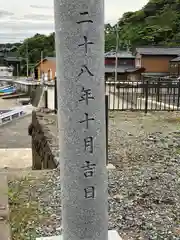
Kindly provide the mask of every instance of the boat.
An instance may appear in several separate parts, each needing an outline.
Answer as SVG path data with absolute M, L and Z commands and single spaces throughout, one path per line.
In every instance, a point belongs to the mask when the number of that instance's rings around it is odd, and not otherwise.
M 8 85 L 4 86 L 0 86 L 0 90 L 6 89 L 12 87 L 12 85 Z
M 4 92 L 8 90 L 14 89 L 14 86 L 5 86 L 1 88 L 0 87 L 0 92 Z
M 0 96 L 5 96 L 13 94 L 17 93 L 16 92 L 16 90 L 10 90 L 12 91 L 3 92 L 5 93 L 1 92 L 0 91 Z
M 0 90 L 0 96 L 2 96 L 6 95 L 13 94 L 16 92 L 16 88 L 12 86 L 7 88 L 1 89 Z

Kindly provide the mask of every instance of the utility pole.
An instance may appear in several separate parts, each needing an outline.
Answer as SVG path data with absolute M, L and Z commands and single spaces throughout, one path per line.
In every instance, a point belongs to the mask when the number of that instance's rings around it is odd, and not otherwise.
M 42 67 L 43 63 L 43 51 L 41 51 L 41 57 L 40 70 L 40 80 L 42 77 L 42 82 L 44 83 L 43 69 Z
M 115 82 L 117 82 L 118 78 L 117 80 L 118 73 L 117 75 L 118 61 L 118 57 L 119 43 L 119 31 L 118 33 L 119 27 L 119 22 L 117 22 L 116 29 L 116 54 L 115 69 Z
M 126 41 L 126 46 L 127 52 L 130 52 L 131 41 L 129 40 Z
M 17 63 L 17 77 L 19 77 L 19 65 Z
M 43 51 L 41 51 L 41 61 L 40 68 L 42 80 L 42 86 L 44 90 L 45 104 L 45 108 L 48 108 L 48 87 L 49 86 L 45 85 L 45 75 L 43 69 Z
M 28 41 L 26 44 L 26 61 L 27 71 L 27 75 L 26 73 L 28 79 L 29 73 L 29 62 L 28 49 Z
M 4 43 L 5 48 L 4 46 L 4 56 L 7 57 L 7 56 L 6 43 L 5 45 Z

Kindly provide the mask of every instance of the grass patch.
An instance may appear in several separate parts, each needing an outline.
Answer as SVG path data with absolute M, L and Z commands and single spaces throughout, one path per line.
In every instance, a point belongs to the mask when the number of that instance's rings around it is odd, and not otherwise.
M 176 154 L 180 155 L 180 148 L 178 148 L 180 147 L 176 148 Z
M 180 117 L 171 117 L 164 119 L 166 121 L 170 123 L 180 123 Z
M 114 118 L 115 116 L 115 111 L 113 111 L 109 110 L 108 113 L 108 117 L 110 118 Z
M 32 240 L 36 239 L 37 235 L 36 231 L 37 227 L 45 222 L 49 216 L 44 211 L 40 210 L 38 200 L 37 187 L 41 182 L 43 180 L 42 177 L 27 176 L 20 179 L 16 179 L 12 181 L 9 181 L 9 186 L 8 195 L 9 199 L 10 217 L 10 223 L 12 234 L 12 240 Z

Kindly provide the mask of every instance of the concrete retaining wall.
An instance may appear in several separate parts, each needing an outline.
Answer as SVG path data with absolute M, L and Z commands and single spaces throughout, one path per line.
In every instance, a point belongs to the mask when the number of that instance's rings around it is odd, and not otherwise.
M 36 110 L 38 111 L 33 111 L 32 116 L 32 122 L 28 129 L 29 133 L 32 137 L 32 167 L 34 170 L 47 169 L 53 169 L 57 167 L 58 165 L 58 149 L 57 136 L 52 133 L 57 133 L 57 129 L 55 121 L 56 121 L 56 116 L 51 112 L 53 111 L 46 112 L 42 112 L 42 110 Z

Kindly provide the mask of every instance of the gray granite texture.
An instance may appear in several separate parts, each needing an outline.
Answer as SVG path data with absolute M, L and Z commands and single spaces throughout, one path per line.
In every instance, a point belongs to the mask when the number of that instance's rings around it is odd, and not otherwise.
M 110 113 L 109 126 L 109 161 L 116 166 L 116 170 L 109 171 L 109 184 L 108 191 L 109 195 L 108 200 L 109 205 L 108 209 L 109 213 L 109 229 L 117 229 L 123 240 L 180 240 L 180 180 L 180 113 L 166 112 L 158 112 L 145 115 L 139 112 L 117 112 L 115 113 Z M 60 174 L 57 170 L 50 176 L 48 175 L 44 183 L 36 184 L 35 189 L 29 190 L 35 192 L 39 206 L 39 214 L 44 213 L 46 218 L 48 212 L 50 216 L 44 224 L 39 224 L 36 229 L 36 237 L 45 236 L 51 236 L 61 234 L 62 207 L 60 187 Z M 32 229 L 28 229 L 27 236 L 31 236 Z M 32 239 L 27 237 L 26 239 Z
M 59 120 L 58 119 L 59 133 L 60 159 L 62 194 L 62 209 L 63 240 L 93 239 L 100 240 L 107 240 L 108 236 L 107 194 L 107 184 L 105 140 L 105 135 L 104 76 L 104 0 L 76 0 L 55 0 L 55 22 L 56 44 L 56 59 L 57 75 Z

